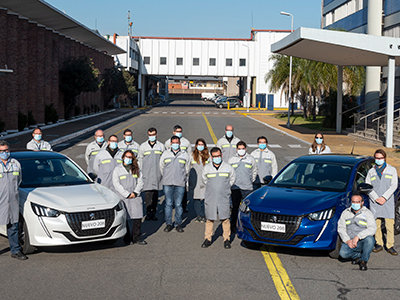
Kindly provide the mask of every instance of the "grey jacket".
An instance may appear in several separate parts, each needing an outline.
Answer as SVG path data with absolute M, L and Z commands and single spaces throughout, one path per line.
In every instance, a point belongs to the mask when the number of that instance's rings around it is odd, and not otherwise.
M 236 179 L 232 189 L 253 190 L 253 183 L 256 178 L 258 171 L 257 165 L 254 158 L 247 153 L 243 157 L 235 156 L 230 158 L 228 162 L 233 168 L 235 172 Z
M 5 166 L 1 160 L 0 163 L 0 225 L 4 225 L 17 223 L 19 219 L 19 192 L 18 188 L 20 184 L 22 179 L 22 175 L 20 163 L 14 158 L 10 158 Z
M 236 145 L 240 140 L 236 137 L 234 136 L 230 143 L 229 141 L 228 141 L 225 135 L 217 141 L 217 147 L 221 149 L 222 151 L 223 156 L 223 160 L 227 162 L 230 158 L 236 155 Z
M 102 149 L 95 157 L 93 166 L 95 174 L 97 174 L 97 182 L 102 185 L 107 187 L 112 190 L 115 191 L 112 179 L 112 175 L 114 170 L 118 165 L 122 163 L 122 156 L 123 152 L 119 149 L 113 158 L 110 154 L 106 149 Z
M 211 161 L 207 160 L 204 167 L 200 157 L 200 163 L 198 164 L 193 158 L 193 153 L 190 158 L 191 166 L 189 173 L 189 177 L 188 184 L 189 187 L 188 196 L 189 199 L 204 199 L 205 186 L 201 178 L 203 169 L 204 169 L 205 165 L 209 164 L 210 162 Z
M 157 141 L 152 148 L 148 141 L 146 141 L 140 145 L 138 158 L 139 168 L 141 169 L 143 176 L 144 187 L 143 188 L 144 191 L 155 190 L 162 190 L 161 179 L 161 174 L 159 164 L 161 156 L 165 149 L 163 144 Z
M 344 210 L 342 213 L 338 222 L 338 232 L 343 242 L 347 242 L 348 240 L 352 239 L 357 235 L 361 240 L 369 236 L 373 236 L 375 233 L 377 228 L 374 216 L 370 210 L 363 206 L 356 214 L 352 211 L 351 207 Z
M 136 142 L 132 140 L 129 144 L 126 144 L 125 140 L 123 140 L 118 143 L 118 148 L 122 150 L 124 153 L 126 150 L 130 150 L 135 154 L 136 158 L 138 156 L 138 152 L 140 145 Z
M 318 148 L 318 146 L 315 152 L 313 150 L 311 146 L 309 149 L 309 154 L 326 154 L 331 153 L 331 150 L 329 146 L 325 145 L 325 149 L 321 152 Z
M 377 174 L 375 167 L 372 168 L 368 171 L 365 182 L 371 184 L 373 187 L 373 191 L 369 194 L 370 204 L 370 208 L 376 219 L 377 218 L 387 218 L 394 219 L 395 215 L 395 200 L 393 195 L 397 188 L 398 184 L 398 178 L 396 169 L 388 164 L 384 170 L 381 179 Z M 378 204 L 375 200 L 380 197 L 384 197 L 387 201 L 382 205 Z
M 98 143 L 96 141 L 92 141 L 94 142 L 89 143 L 87 147 L 86 146 L 85 156 L 85 160 L 87 165 L 88 165 L 87 169 L 87 173 L 94 173 L 93 165 L 95 157 L 99 152 L 102 149 L 106 148 L 108 144 L 107 142 L 103 142 L 102 146 L 100 147 Z
M 177 154 L 174 154 L 172 150 L 166 150 L 161 156 L 159 165 L 162 178 L 162 185 L 181 186 L 186 186 L 186 184 L 190 167 L 190 161 L 188 153 L 185 151 L 180 150 Z
M 189 154 L 193 153 L 192 152 L 192 149 L 190 141 L 184 137 L 181 137 L 180 140 L 180 148 L 185 151 Z M 166 150 L 170 150 L 171 146 L 171 142 L 170 139 L 169 139 L 165 141 L 164 146 Z
M 45 151 L 53 151 L 51 146 L 50 143 L 46 142 L 47 141 L 42 140 L 38 143 L 33 139 L 27 143 L 26 147 L 28 150 Z
M 256 178 L 255 183 L 264 183 L 263 177 L 270 175 L 274 178 L 278 172 L 278 167 L 276 157 L 274 153 L 268 149 L 267 148 L 262 151 L 259 149 L 254 150 L 251 154 L 251 155 L 255 160 L 257 165 L 258 173 Z

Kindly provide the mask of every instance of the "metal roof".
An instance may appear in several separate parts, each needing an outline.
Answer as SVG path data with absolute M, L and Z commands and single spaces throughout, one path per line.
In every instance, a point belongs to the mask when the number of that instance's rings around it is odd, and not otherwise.
M 18 14 L 47 27 L 87 45 L 101 51 L 107 52 L 107 54 L 112 55 L 126 53 L 125 51 L 103 37 L 101 35 L 75 20 L 66 14 L 42 0 L 0 0 L 0 7 L 4 7 L 10 11 Z
M 300 28 L 295 31 L 281 40 L 271 45 L 271 52 L 286 55 L 343 66 L 388 66 L 388 56 L 395 57 L 396 65 L 400 65 L 400 39 L 391 37 L 369 35 L 339 31 L 309 28 Z

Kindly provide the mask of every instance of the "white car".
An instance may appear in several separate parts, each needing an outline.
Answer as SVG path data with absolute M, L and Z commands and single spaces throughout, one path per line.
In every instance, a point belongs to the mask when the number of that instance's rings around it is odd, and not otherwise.
M 20 208 L 20 243 L 25 254 L 33 253 L 36 247 L 47 246 L 56 246 L 101 241 L 114 242 L 126 234 L 126 217 L 123 205 L 118 196 L 109 189 L 93 181 L 77 164 L 67 157 L 59 153 L 44 151 L 25 151 L 12 153 L 11 156 L 20 162 L 22 169 L 22 181 L 19 188 Z M 6 226 L 0 226 L 0 233 L 6 235 Z

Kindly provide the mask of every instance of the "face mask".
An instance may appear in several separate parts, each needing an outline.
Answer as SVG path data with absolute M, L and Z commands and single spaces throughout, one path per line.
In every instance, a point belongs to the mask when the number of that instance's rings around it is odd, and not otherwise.
M 322 144 L 323 140 L 322 138 L 316 138 L 316 143 L 320 145 Z
M 10 152 L 2 152 L 4 153 L 0 153 L 0 158 L 3 160 L 8 160 L 9 156 L 10 156 Z
M 229 139 L 230 138 L 233 136 L 233 131 L 226 131 L 226 135 Z
M 117 142 L 110 142 L 110 143 L 109 147 L 114 150 L 114 148 L 115 150 L 118 146 Z
M 34 137 L 35 140 L 40 141 L 42 139 L 42 135 L 38 134 L 35 134 Z
M 149 136 L 148 138 L 150 142 L 152 142 L 156 141 L 156 136 Z
M 244 156 L 246 152 L 246 150 L 244 149 L 240 149 L 237 151 L 239 156 Z
M 182 132 L 176 132 L 175 135 L 176 136 L 180 138 L 182 137 Z
M 132 159 L 130 158 L 125 157 L 124 159 L 124 163 L 127 165 L 133 164 L 132 163 Z
M 213 157 L 212 159 L 213 163 L 218 165 L 221 164 L 222 160 L 222 158 L 220 157 Z
M 264 150 L 265 149 L 267 145 L 264 143 L 260 143 L 259 146 L 260 149 Z
M 202 145 L 198 145 L 197 148 L 197 150 L 201 152 L 202 151 L 203 151 L 205 147 Z
M 132 136 L 125 136 L 125 141 L 129 143 L 132 141 Z
M 104 137 L 96 137 L 96 141 L 99 143 L 103 143 L 104 141 Z
M 375 159 L 375 164 L 379 166 L 383 165 L 385 161 L 384 159 Z
M 351 207 L 354 211 L 357 211 L 361 209 L 361 204 L 359 203 L 353 203 L 352 202 Z
M 175 143 L 171 145 L 171 148 L 174 150 L 178 150 L 180 147 L 180 145 Z

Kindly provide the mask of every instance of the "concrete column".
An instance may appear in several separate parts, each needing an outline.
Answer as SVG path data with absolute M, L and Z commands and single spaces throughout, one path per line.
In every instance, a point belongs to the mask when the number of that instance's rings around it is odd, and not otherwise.
M 395 57 L 389 57 L 388 64 L 388 74 L 387 91 L 386 122 L 386 142 L 385 146 L 388 148 L 392 148 L 393 146 L 393 130 L 394 108 L 394 103 L 395 81 Z
M 246 83 L 246 93 L 249 90 L 251 90 L 251 77 L 249 76 L 247 76 Z M 249 108 L 250 107 L 251 95 L 252 94 L 248 94 L 248 97 L 246 99 L 246 103 L 245 107 Z
M 338 71 L 337 94 L 337 107 L 336 126 L 336 131 L 337 133 L 341 133 L 342 121 L 342 110 L 343 90 L 343 66 L 338 66 Z

